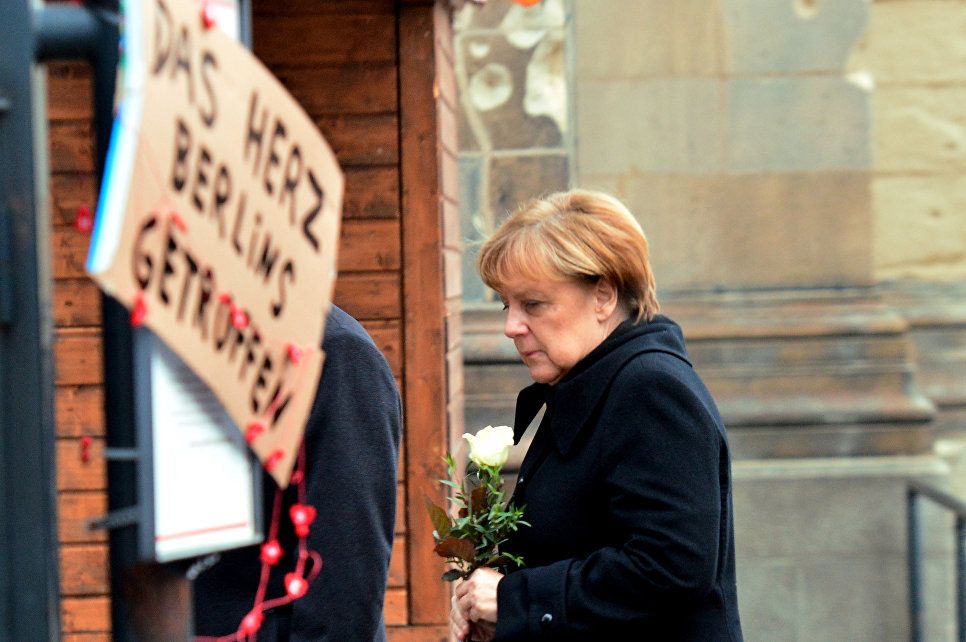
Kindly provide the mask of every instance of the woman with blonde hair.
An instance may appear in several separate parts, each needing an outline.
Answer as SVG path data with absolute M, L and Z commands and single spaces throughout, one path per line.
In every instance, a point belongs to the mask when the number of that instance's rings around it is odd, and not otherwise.
M 725 429 L 713 399 L 690 363 L 679 326 L 660 314 L 645 233 L 624 205 L 607 194 L 576 189 L 523 203 L 482 247 L 476 265 L 484 283 L 498 293 L 506 311 L 505 333 L 513 342 L 535 383 L 519 393 L 514 427 L 517 441 L 544 404 L 547 408 L 520 468 L 512 502 L 524 506 L 525 526 L 508 541 L 505 551 L 522 556 L 526 566 L 504 574 L 482 568 L 455 588 L 450 627 L 458 639 L 507 641 L 629 639 L 678 640 L 742 640 L 736 593 L 729 450 Z

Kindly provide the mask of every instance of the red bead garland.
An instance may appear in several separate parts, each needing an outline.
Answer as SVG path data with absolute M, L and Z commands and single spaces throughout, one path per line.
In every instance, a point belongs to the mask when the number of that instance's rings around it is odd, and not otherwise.
M 246 636 L 254 635 L 259 629 L 264 619 L 263 615 L 259 607 L 250 611 L 243 619 L 239 631 Z
M 307 592 L 308 586 L 308 582 L 302 577 L 296 573 L 287 573 L 284 581 L 288 595 L 295 599 L 302 597 Z
M 257 422 L 251 422 L 249 425 L 245 433 L 246 442 L 251 444 L 264 432 L 265 428 L 264 424 Z
M 231 303 L 230 308 L 232 323 L 236 329 L 241 330 L 245 329 L 248 325 L 249 321 L 247 314 L 238 306 Z
M 296 487 L 298 502 L 290 507 L 289 514 L 298 537 L 298 546 L 294 570 L 283 575 L 286 594 L 269 600 L 265 598 L 271 568 L 277 565 L 285 553 L 277 538 L 279 529 L 283 494 L 281 489 L 276 490 L 271 523 L 266 541 L 260 546 L 261 577 L 252 609 L 245 615 L 236 631 L 229 635 L 217 638 L 196 637 L 196 642 L 203 640 L 214 640 L 224 642 L 253 639 L 263 624 L 265 612 L 276 607 L 293 602 L 306 594 L 311 584 L 321 571 L 323 563 L 319 553 L 308 548 L 306 538 L 309 532 L 309 526 L 316 518 L 316 508 L 305 503 L 306 496 L 305 479 L 305 451 L 303 442 L 298 454 L 296 469 L 292 477 L 292 484 Z
M 217 23 L 213 15 L 212 10 L 206 1 L 202 7 L 201 16 L 203 25 L 206 30 L 214 27 Z
M 297 504 L 290 507 L 289 515 L 295 527 L 296 534 L 300 537 L 306 537 L 309 532 L 309 527 L 316 515 L 316 511 L 314 507 L 306 505 Z
M 77 231 L 83 234 L 89 234 L 93 230 L 94 218 L 90 208 L 86 205 L 80 205 L 75 212 L 74 226 Z
M 277 540 L 273 539 L 266 542 L 261 546 L 260 553 L 260 559 L 262 563 L 272 566 L 276 565 L 284 552 L 281 546 Z
M 130 314 L 130 323 L 134 328 L 143 325 L 147 315 L 147 306 L 143 292 L 139 292 L 136 297 L 135 302 Z

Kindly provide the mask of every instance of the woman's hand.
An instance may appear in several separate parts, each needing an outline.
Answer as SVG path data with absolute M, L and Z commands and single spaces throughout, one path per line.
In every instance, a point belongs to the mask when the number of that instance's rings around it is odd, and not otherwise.
M 462 613 L 459 608 L 456 595 L 451 598 L 450 628 L 453 635 L 459 641 L 465 640 L 471 629 L 471 624 Z
M 495 635 L 497 616 L 497 586 L 504 576 L 498 572 L 488 568 L 480 568 L 464 581 L 457 585 L 453 599 L 450 620 L 451 631 L 460 640 L 464 640 L 471 632 L 473 642 L 486 642 L 493 639 Z

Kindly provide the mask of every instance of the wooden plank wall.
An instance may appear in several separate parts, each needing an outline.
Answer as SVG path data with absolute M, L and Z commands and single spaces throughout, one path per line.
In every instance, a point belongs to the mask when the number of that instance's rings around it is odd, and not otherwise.
M 106 642 L 110 640 L 109 556 L 106 533 L 86 529 L 87 519 L 107 512 L 106 471 L 103 455 L 104 433 L 100 298 L 97 288 L 85 275 L 84 268 L 90 236 L 74 228 L 78 207 L 96 208 L 95 154 L 92 126 L 92 89 L 89 68 L 78 63 L 48 63 L 48 93 L 50 192 L 52 227 L 53 318 L 55 329 L 58 508 L 59 537 L 61 544 L 61 623 L 64 642 Z
M 398 496 L 396 537 L 385 608 L 391 641 L 446 640 L 449 586 L 440 581 L 441 561 L 432 552 L 431 530 L 423 505 L 423 493 L 443 493 L 436 480 L 446 474 L 441 459 L 453 435 L 462 434 L 462 379 L 455 92 L 449 10 L 446 0 L 288 0 L 254 0 L 253 9 L 254 51 L 301 103 L 332 146 L 346 174 L 346 193 L 335 302 L 361 321 L 390 362 L 403 396 L 405 427 Z M 90 237 L 74 228 L 78 207 L 96 208 L 90 72 L 82 63 L 47 64 L 56 357 L 57 446 L 63 640 L 70 642 L 107 642 L 110 638 L 110 605 L 107 538 L 104 533 L 87 531 L 86 519 L 106 512 L 100 295 L 83 271 Z
M 449 11 L 442 3 L 425 0 L 401 0 L 399 18 L 399 53 L 402 166 L 403 244 L 406 260 L 404 287 L 407 331 L 407 367 L 413 367 L 413 376 L 407 378 L 406 398 L 412 403 L 407 418 L 407 442 L 411 455 L 407 463 L 407 482 L 411 492 L 407 514 L 410 542 L 410 622 L 444 639 L 446 629 L 432 627 L 448 619 L 450 586 L 440 583 L 441 560 L 433 554 L 432 528 L 421 496 L 432 495 L 439 505 L 446 505 L 443 490 L 437 482 L 445 473 L 440 464 L 453 434 L 462 434 L 462 361 L 459 332 L 460 306 L 458 182 L 455 79 Z M 423 310 L 439 311 L 434 315 L 424 315 Z M 432 395 L 437 390 L 449 393 Z
M 398 118 L 395 9 L 392 2 L 314 2 L 307 0 L 284 3 L 253 1 L 253 50 L 303 106 L 332 147 L 347 177 L 335 303 L 362 322 L 390 362 L 398 383 L 403 390 L 404 363 L 401 286 L 402 272 Z M 385 611 L 387 626 L 402 626 L 408 624 L 407 604 L 406 521 L 398 520 Z M 400 474 L 398 511 L 405 506 L 405 476 Z
M 361 320 L 390 359 L 402 393 L 405 422 L 396 536 L 385 609 L 390 641 L 447 639 L 449 587 L 440 581 L 441 561 L 432 552 L 431 528 L 425 513 L 423 493 L 442 492 L 436 481 L 446 473 L 441 461 L 452 433 L 462 434 L 462 363 L 459 339 L 459 251 L 455 92 L 448 4 L 444 1 L 342 0 L 326 2 L 295 0 L 285 3 L 254 1 L 253 32 L 254 51 L 302 104 L 333 148 L 347 176 L 343 234 L 335 302 Z

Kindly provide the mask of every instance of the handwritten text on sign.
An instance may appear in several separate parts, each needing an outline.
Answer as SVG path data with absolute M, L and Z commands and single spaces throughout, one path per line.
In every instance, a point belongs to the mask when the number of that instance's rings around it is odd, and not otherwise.
M 321 339 L 334 276 L 343 178 L 332 153 L 309 118 L 268 71 L 241 46 L 217 29 L 207 27 L 195 4 L 183 0 L 141 0 L 142 23 L 124 26 L 133 33 L 125 43 L 125 98 L 112 145 L 125 137 L 137 137 L 132 163 L 125 169 L 123 154 L 115 154 L 107 172 L 130 179 L 113 255 L 101 270 L 93 254 L 88 267 L 100 285 L 132 310 L 132 322 L 146 325 L 159 335 L 215 392 L 260 459 L 281 485 L 286 486 L 322 367 Z M 111 211 L 101 211 L 91 252 L 104 252 Z M 107 179 L 112 189 L 124 189 L 123 180 Z M 132 40 L 141 35 L 142 50 Z

